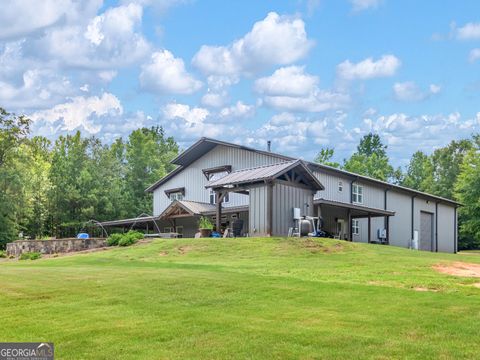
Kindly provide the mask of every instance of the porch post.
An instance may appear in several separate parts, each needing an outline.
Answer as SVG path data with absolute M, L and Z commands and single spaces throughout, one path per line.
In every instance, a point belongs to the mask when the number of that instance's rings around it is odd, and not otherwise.
M 352 210 L 348 209 L 348 240 L 351 241 L 352 241 L 352 222 L 351 211 Z
M 220 232 L 221 225 L 222 207 L 222 203 L 224 198 L 226 194 L 226 192 L 222 191 L 216 191 L 216 230 L 219 234 Z
M 372 242 L 371 241 L 371 216 L 372 215 L 368 214 L 368 243 Z

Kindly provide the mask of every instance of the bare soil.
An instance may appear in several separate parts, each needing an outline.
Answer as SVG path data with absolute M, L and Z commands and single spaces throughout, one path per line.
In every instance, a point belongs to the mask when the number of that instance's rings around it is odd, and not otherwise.
M 449 264 L 439 264 L 432 266 L 436 271 L 450 275 L 462 277 L 469 277 L 480 278 L 480 264 L 467 263 L 461 262 L 456 262 Z

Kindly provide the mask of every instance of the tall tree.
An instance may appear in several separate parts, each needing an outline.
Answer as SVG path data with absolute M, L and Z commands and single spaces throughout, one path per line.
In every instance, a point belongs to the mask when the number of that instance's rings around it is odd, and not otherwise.
M 454 193 L 454 186 L 460 171 L 460 166 L 466 153 L 472 148 L 472 142 L 466 139 L 465 140 L 453 141 L 445 147 L 435 150 L 432 156 L 433 173 L 434 181 L 432 191 L 437 195 L 448 198 L 453 199 Z
M 314 160 L 317 163 L 322 164 L 333 167 L 338 168 L 340 167 L 340 164 L 336 162 L 331 161 L 334 155 L 334 150 L 333 148 L 325 147 L 327 148 L 322 148 L 317 155 Z
M 349 159 L 344 161 L 343 168 L 348 171 L 386 181 L 397 182 L 401 172 L 393 168 L 386 153 L 387 146 L 382 143 L 378 134 L 369 133 L 361 139 L 356 151 Z
M 0 107 L 0 248 L 4 248 L 6 243 L 16 238 L 19 230 L 18 221 L 21 205 L 20 198 L 23 198 L 23 191 L 21 175 L 16 168 L 20 145 L 26 140 L 26 138 L 29 132 L 30 120 L 23 116 L 19 116 L 9 113 Z
M 474 136 L 471 148 L 464 153 L 462 162 L 460 165 L 460 171 L 455 186 L 455 196 L 463 205 L 459 210 L 460 238 L 459 247 L 465 249 L 480 248 L 480 136 Z
M 151 194 L 145 193 L 145 189 L 154 182 L 175 168 L 170 162 L 178 153 L 178 146 L 172 137 L 165 137 L 163 128 L 159 127 L 153 127 L 151 128 L 143 128 L 133 131 L 130 135 L 126 144 L 126 170 L 125 179 L 126 191 L 130 204 L 128 208 L 131 216 L 136 216 L 142 213 L 152 213 L 152 199 Z
M 434 180 L 433 175 L 433 166 L 431 158 L 421 151 L 418 151 L 413 154 L 408 166 L 405 176 L 401 183 L 404 186 L 417 190 L 425 192 L 432 192 Z

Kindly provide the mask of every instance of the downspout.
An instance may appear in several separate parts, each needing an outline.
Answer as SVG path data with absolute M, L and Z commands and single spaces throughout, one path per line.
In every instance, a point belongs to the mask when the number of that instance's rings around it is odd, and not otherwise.
M 414 201 L 417 195 L 413 195 L 412 197 L 411 206 L 411 244 L 413 248 L 414 232 L 414 209 L 415 209 L 414 205 Z
M 384 217 L 384 227 L 386 230 L 386 244 L 389 244 L 389 217 L 388 215 Z M 387 199 L 387 194 L 390 189 L 391 188 L 386 188 L 384 192 L 384 210 L 387 210 L 387 204 L 388 206 Z

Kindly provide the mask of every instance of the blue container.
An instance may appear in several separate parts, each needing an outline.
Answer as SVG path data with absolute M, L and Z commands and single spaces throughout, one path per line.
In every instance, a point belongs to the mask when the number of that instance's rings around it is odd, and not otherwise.
M 77 239 L 88 239 L 90 238 L 88 233 L 81 233 L 77 234 Z

